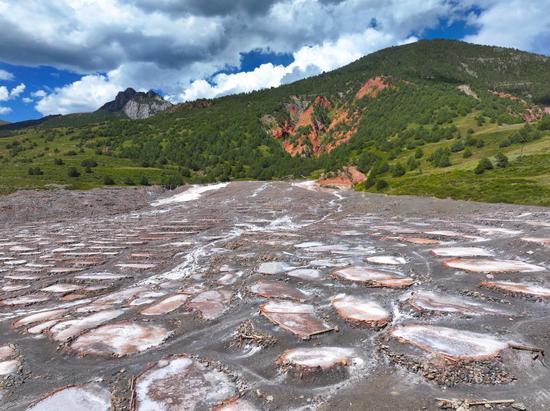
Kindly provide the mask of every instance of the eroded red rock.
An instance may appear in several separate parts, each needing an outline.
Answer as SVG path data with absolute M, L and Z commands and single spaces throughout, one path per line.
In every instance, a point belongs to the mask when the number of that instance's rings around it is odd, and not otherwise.
M 290 299 L 299 301 L 303 301 L 307 299 L 307 295 L 301 291 L 282 282 L 277 281 L 261 280 L 250 286 L 250 291 L 253 293 L 266 298 L 275 298 Z
M 376 97 L 378 94 L 389 86 L 387 78 L 380 76 L 376 76 L 366 81 L 366 83 L 360 88 L 356 94 L 356 98 L 360 99 L 366 96 L 372 97 Z
M 482 282 L 481 285 L 483 287 L 491 288 L 500 290 L 505 292 L 523 294 L 541 298 L 550 299 L 550 288 L 542 287 L 534 284 L 513 282 L 501 281 L 494 281 L 492 282 Z
M 328 177 L 318 180 L 318 185 L 322 187 L 345 188 L 352 188 L 356 184 L 360 183 L 366 180 L 366 176 L 361 172 L 354 166 L 343 167 L 335 176 Z
M 391 330 L 390 334 L 401 342 L 413 345 L 429 353 L 453 360 L 480 360 L 493 358 L 509 346 L 509 343 L 490 335 L 439 326 L 413 324 L 409 325 L 399 326 Z
M 343 294 L 339 294 L 332 299 L 332 304 L 338 315 L 345 320 L 356 325 L 365 325 L 371 327 L 383 327 L 391 321 L 391 314 L 376 302 L 366 298 Z
M 260 313 L 266 317 L 272 322 L 276 324 L 290 332 L 303 338 L 308 338 L 315 335 L 331 331 L 335 328 L 330 326 L 315 316 L 314 306 L 307 304 L 300 304 L 287 301 L 271 301 L 260 306 Z
M 235 386 L 225 373 L 220 372 L 212 366 L 208 367 L 199 361 L 184 354 L 161 360 L 138 376 L 136 380 L 134 392 L 135 398 L 134 411 L 166 410 L 171 411 L 203 409 L 209 409 L 220 402 L 232 398 L 236 393 Z
M 130 322 L 120 322 L 101 326 L 86 333 L 77 338 L 69 347 L 82 355 L 92 355 L 120 357 L 133 354 L 144 351 L 161 344 L 172 334 L 162 326 L 146 325 Z
M 466 271 L 484 273 L 520 272 L 524 273 L 531 272 L 537 272 L 544 271 L 544 267 L 539 266 L 527 263 L 522 261 L 512 260 L 488 259 L 479 259 L 457 258 L 452 259 L 448 259 L 443 262 L 446 266 Z
M 332 272 L 333 276 L 339 279 L 363 284 L 364 285 L 372 287 L 384 287 L 399 288 L 408 287 L 414 283 L 413 278 L 405 277 L 396 273 L 363 267 L 354 266 L 339 269 Z

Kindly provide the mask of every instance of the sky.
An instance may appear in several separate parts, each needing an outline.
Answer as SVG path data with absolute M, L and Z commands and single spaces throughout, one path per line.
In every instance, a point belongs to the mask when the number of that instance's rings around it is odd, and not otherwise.
M 41 117 L 46 115 L 93 111 L 114 98 L 118 91 L 131 87 L 144 91 L 153 89 L 174 103 L 274 87 L 343 66 L 365 55 L 386 47 L 414 42 L 420 39 L 447 38 L 477 43 L 512 47 L 550 56 L 550 0 L 135 0 L 0 0 L 0 119 L 12 122 Z

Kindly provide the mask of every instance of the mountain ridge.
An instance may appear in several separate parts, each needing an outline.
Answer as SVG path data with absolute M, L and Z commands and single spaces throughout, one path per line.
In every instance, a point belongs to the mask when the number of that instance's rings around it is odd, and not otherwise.
M 276 179 L 306 176 L 335 182 L 347 178 L 359 189 L 405 194 L 409 192 L 441 196 L 448 192 L 454 197 L 515 202 L 550 203 L 550 187 L 545 176 L 550 173 L 545 167 L 534 167 L 535 161 L 550 158 L 549 114 L 550 90 L 550 58 L 515 50 L 444 40 L 431 40 L 380 50 L 339 69 L 275 88 L 174 105 L 146 119 L 132 120 L 120 111 L 99 110 L 92 114 L 64 116 L 47 120 L 33 129 L 17 131 L 12 138 L 28 133 L 29 138 L 53 136 L 86 156 L 104 160 L 109 172 L 126 176 L 134 182 L 140 180 L 140 173 L 156 184 L 169 177 L 173 181 L 206 182 L 236 179 Z M 508 154 L 511 167 L 487 172 L 474 178 L 476 163 L 486 157 L 495 160 L 498 152 Z M 82 175 L 70 183 L 102 185 L 93 175 Z M 483 192 L 471 189 L 487 181 Z M 361 175 L 367 179 L 361 183 L 355 178 Z M 535 188 L 544 194 L 537 197 Z

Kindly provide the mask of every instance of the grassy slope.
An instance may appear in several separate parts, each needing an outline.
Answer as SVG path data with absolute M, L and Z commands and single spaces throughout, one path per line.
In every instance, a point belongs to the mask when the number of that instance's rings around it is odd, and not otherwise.
M 521 128 L 524 124 L 506 125 L 487 124 L 478 128 L 473 118 L 476 114 L 471 114 L 454 122 L 464 136 L 469 128 L 475 129 L 474 137 L 483 139 L 485 147 L 472 149 L 472 157 L 463 159 L 463 151 L 451 154 L 451 167 L 435 168 L 425 159 L 438 148 L 449 147 L 455 140 L 444 141 L 437 143 L 425 145 L 423 149 L 424 153 L 419 170 L 411 171 L 401 177 L 385 177 L 390 187 L 383 192 L 390 194 L 409 194 L 491 202 L 500 202 L 539 205 L 550 205 L 550 132 L 546 132 L 542 139 L 523 145 L 514 145 L 504 148 L 499 147 L 500 142 L 515 131 Z M 481 158 L 487 157 L 494 161 L 494 157 L 500 151 L 510 159 L 510 165 L 506 168 L 495 168 L 477 176 L 473 171 Z M 404 165 L 408 157 L 414 154 L 414 150 L 408 150 L 391 163 L 400 162 Z M 370 191 L 376 191 L 373 187 Z
M 133 161 L 105 155 L 99 155 L 92 149 L 84 148 L 82 153 L 76 141 L 70 139 L 70 135 L 60 137 L 56 137 L 54 141 L 49 142 L 33 129 L 29 129 L 15 137 L 7 137 L 0 139 L 0 157 L 5 157 L 0 163 L 0 174 L 1 178 L 0 193 L 5 194 L 21 188 L 44 188 L 50 185 L 62 185 L 72 189 L 86 189 L 103 186 L 103 176 L 111 176 L 117 184 L 122 185 L 127 178 L 131 178 L 135 183 L 139 182 L 141 176 L 146 176 L 151 184 L 159 184 L 162 170 L 158 168 L 146 168 L 137 166 Z M 21 141 L 29 139 L 22 145 L 26 148 L 15 157 L 10 157 L 5 145 L 17 140 Z M 85 167 L 81 166 L 81 162 L 87 159 L 94 159 L 99 165 L 92 168 L 92 173 L 85 173 Z M 80 177 L 68 177 L 68 167 L 75 167 L 81 173 Z M 27 170 L 31 167 L 38 167 L 43 171 L 43 175 L 29 175 Z M 54 159 L 60 159 L 64 160 L 64 165 L 54 165 Z M 75 151 L 77 155 L 66 155 L 70 151 Z M 30 148 L 30 142 L 34 143 L 35 147 Z

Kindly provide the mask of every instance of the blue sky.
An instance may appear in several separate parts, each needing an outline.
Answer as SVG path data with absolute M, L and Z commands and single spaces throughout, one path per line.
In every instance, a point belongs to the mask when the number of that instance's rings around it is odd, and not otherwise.
M 375 1 L 370 0 L 236 0 L 229 2 L 222 0 L 94 0 L 29 0 L 25 2 L 0 0 L 0 119 L 14 122 L 50 114 L 92 111 L 115 96 L 118 91 L 130 86 L 141 90 L 156 89 L 175 102 L 206 98 L 275 86 L 340 67 L 364 55 L 382 48 L 423 39 L 446 38 L 513 47 L 543 54 L 550 54 L 550 20 L 547 0 L 396 0 Z

